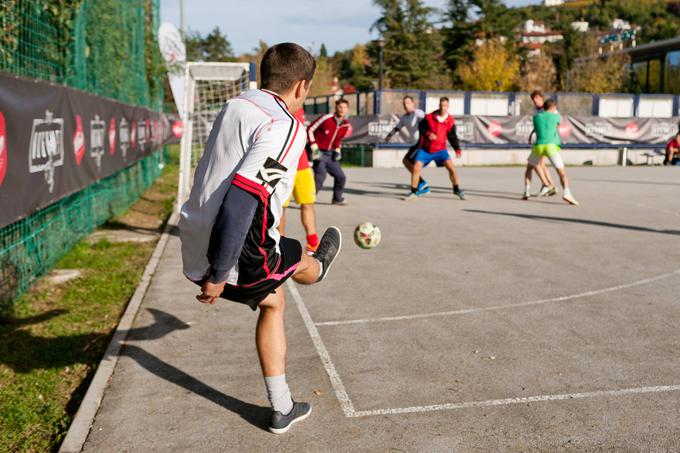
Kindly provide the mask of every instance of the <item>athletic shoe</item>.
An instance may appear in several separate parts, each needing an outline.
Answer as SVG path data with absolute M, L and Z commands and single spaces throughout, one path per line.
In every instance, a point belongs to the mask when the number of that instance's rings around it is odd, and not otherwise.
M 344 198 L 342 200 L 338 201 L 333 200 L 332 203 L 332 205 L 343 206 L 347 206 L 347 204 L 348 204 Z
M 546 197 L 553 187 L 545 186 L 544 184 L 541 189 L 537 195 L 539 197 Z
M 547 196 L 551 197 L 557 194 L 558 192 L 558 191 L 555 186 L 552 186 L 547 194 Z
M 563 195 L 563 200 L 572 205 L 577 206 L 579 205 L 579 202 L 571 195 Z
M 463 190 L 457 189 L 459 190 L 454 190 L 454 195 L 456 195 L 462 200 L 466 200 L 466 198 L 465 194 Z
M 528 200 L 530 197 L 531 196 L 529 191 L 527 190 L 523 193 L 522 200 Z
M 316 252 L 313 256 L 322 264 L 322 270 L 321 274 L 317 280 L 317 282 L 321 282 L 327 275 L 334 261 L 341 250 L 342 238 L 341 232 L 338 228 L 333 226 L 328 228 L 325 232 L 320 241 Z
M 403 198 L 404 201 L 414 201 L 418 199 L 418 197 L 417 193 L 412 192 Z
M 426 186 L 422 189 L 418 189 L 416 193 L 417 196 L 422 196 L 430 193 L 431 189 L 427 186 Z
M 282 434 L 288 431 L 292 424 L 305 419 L 310 415 L 312 410 L 310 404 L 303 402 L 294 402 L 293 407 L 289 414 L 285 415 L 278 411 L 273 411 L 270 418 L 269 431 L 275 434 Z
M 417 189 L 419 191 L 424 190 L 427 188 L 429 188 L 427 181 L 423 180 L 418 184 Z

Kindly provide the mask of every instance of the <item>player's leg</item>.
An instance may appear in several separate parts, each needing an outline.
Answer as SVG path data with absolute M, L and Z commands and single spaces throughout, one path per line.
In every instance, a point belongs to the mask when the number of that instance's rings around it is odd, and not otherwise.
M 404 157 L 402 162 L 405 167 L 409 172 L 412 176 L 414 167 L 415 157 L 419 151 L 418 144 L 414 144 L 416 145 L 411 146 Z M 430 192 L 429 184 L 420 175 L 417 187 L 418 188 L 417 195 L 424 195 Z
M 466 198 L 464 191 L 459 187 L 459 179 L 456 173 L 455 166 L 452 159 L 448 158 L 449 159 L 444 160 L 442 164 L 445 167 L 449 174 L 449 177 L 453 187 L 453 193 L 458 196 L 461 200 L 465 200 Z
M 346 177 L 344 172 L 342 169 L 339 161 L 329 160 L 326 165 L 328 173 L 334 178 L 333 196 L 332 203 L 339 205 L 346 205 L 344 197 L 344 190 L 346 182 Z
M 325 153 L 321 153 L 320 159 L 315 160 L 313 164 L 314 176 L 316 193 L 318 194 L 322 187 L 327 175 L 327 157 Z
M 292 423 L 305 419 L 311 412 L 311 407 L 307 403 L 293 402 L 286 378 L 285 372 L 287 345 L 284 322 L 285 300 L 282 288 L 278 287 L 276 291 L 265 298 L 258 306 L 260 310 L 256 328 L 256 346 L 270 402 L 273 410 L 269 426 L 270 431 L 278 434 L 286 432 Z
M 313 171 L 309 168 L 300 169 L 296 174 L 293 195 L 296 202 L 300 207 L 301 217 L 301 221 L 306 233 L 307 251 L 314 252 L 318 246 L 319 240 L 316 229 L 316 215 L 315 211 L 316 191 Z
M 421 178 L 421 171 L 425 164 L 420 158 L 421 154 L 426 152 L 421 150 L 417 155 L 416 159 L 414 160 L 413 169 L 411 176 L 411 189 L 409 194 L 405 198 L 405 200 L 413 200 L 417 199 L 418 195 L 418 185 Z
M 545 156 L 541 156 L 539 163 L 535 170 L 542 182 L 542 187 L 539 192 L 538 196 L 554 196 L 557 192 L 549 170 L 545 164 Z
M 530 194 L 532 177 L 533 169 L 531 165 L 527 164 L 525 171 L 524 178 L 524 191 L 522 199 L 527 200 L 529 199 L 531 195 Z
M 566 173 L 565 166 L 558 147 L 554 146 L 547 149 L 547 156 L 551 163 L 558 173 L 563 190 L 563 199 L 570 204 L 575 205 L 579 204 L 572 194 L 569 185 L 569 181 Z

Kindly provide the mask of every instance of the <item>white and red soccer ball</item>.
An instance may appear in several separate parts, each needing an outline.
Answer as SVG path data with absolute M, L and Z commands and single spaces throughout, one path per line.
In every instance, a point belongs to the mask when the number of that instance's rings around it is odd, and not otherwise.
M 354 241 L 361 249 L 370 249 L 376 247 L 380 243 L 381 237 L 380 229 L 372 223 L 368 222 L 364 222 L 356 227 L 354 234 Z

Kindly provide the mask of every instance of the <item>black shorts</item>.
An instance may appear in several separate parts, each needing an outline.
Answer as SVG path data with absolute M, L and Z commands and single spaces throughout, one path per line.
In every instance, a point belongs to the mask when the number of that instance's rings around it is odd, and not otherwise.
M 411 162 L 414 162 L 419 149 L 419 144 L 417 143 L 412 146 L 409 149 L 403 158 Z
M 281 236 L 279 246 L 281 257 L 278 268 L 266 279 L 249 286 L 239 286 L 226 284 L 224 289 L 220 297 L 224 299 L 248 305 L 252 310 L 256 310 L 258 305 L 268 296 L 276 291 L 276 289 L 292 276 L 300 262 L 302 257 L 302 247 L 299 241 Z M 202 286 L 202 281 L 197 283 Z

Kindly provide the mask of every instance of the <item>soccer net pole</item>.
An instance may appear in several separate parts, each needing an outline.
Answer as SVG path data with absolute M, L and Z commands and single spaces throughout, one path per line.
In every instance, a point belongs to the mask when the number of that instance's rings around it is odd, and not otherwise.
M 189 62 L 185 65 L 183 131 L 180 146 L 180 171 L 178 185 L 177 210 L 186 200 L 190 193 L 194 170 L 203 152 L 214 121 L 227 101 L 249 89 L 256 88 L 256 68 L 254 63 Z

